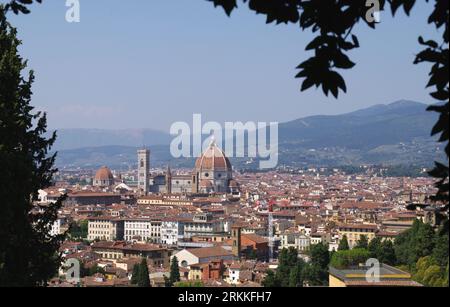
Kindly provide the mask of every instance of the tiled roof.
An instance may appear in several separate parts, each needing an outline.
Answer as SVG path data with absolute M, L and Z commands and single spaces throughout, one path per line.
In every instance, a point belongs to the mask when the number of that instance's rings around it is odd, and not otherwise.
M 215 247 L 210 247 L 194 249 L 188 249 L 187 251 L 199 258 L 217 257 L 224 256 L 232 256 L 232 252 L 221 247 L 222 246 L 219 246 Z

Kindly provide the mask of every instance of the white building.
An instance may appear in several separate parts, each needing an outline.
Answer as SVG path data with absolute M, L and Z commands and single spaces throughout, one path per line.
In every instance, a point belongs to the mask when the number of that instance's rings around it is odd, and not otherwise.
M 240 264 L 238 263 L 233 263 L 228 269 L 228 277 L 227 281 L 229 284 L 236 285 L 240 283 L 240 273 L 242 269 Z
M 190 238 L 193 236 L 198 236 L 207 235 L 205 236 L 213 235 L 224 234 L 224 221 L 212 218 L 214 217 L 210 214 L 206 214 L 202 213 L 194 216 L 192 220 L 185 222 L 184 227 L 184 235 L 186 238 Z
M 124 220 L 124 239 L 131 242 L 131 241 L 143 243 L 148 242 L 157 243 L 161 243 L 161 221 L 157 221 L 144 218 L 128 218 Z
M 161 243 L 169 245 L 177 245 L 178 241 L 184 238 L 184 223 L 180 220 L 163 220 L 161 223 Z
M 189 267 L 190 265 L 197 264 L 207 263 L 212 260 L 221 260 L 228 261 L 235 260 L 236 258 L 230 249 L 227 249 L 221 246 L 214 246 L 216 247 L 211 247 L 188 249 L 184 249 L 174 255 L 178 259 L 180 266 L 185 267 Z
M 51 204 L 56 202 L 63 194 L 67 192 L 67 190 L 65 189 L 60 189 L 48 188 L 50 189 L 41 190 L 43 189 L 38 190 L 38 203 L 43 204 Z
M 337 241 L 333 241 L 329 242 L 328 246 L 328 250 L 331 252 L 339 250 L 338 249 L 338 247 L 339 245 Z
M 124 223 L 122 219 L 114 217 L 89 217 L 88 220 L 88 241 L 101 240 L 113 241 L 116 240 L 123 240 L 124 230 Z
M 64 231 L 61 230 L 61 229 L 67 222 L 65 217 L 61 217 L 56 219 L 51 228 L 50 233 L 51 236 L 54 236 L 62 234 Z
M 311 236 L 310 235 L 312 231 L 312 229 L 310 225 L 305 225 L 303 224 L 298 226 L 298 231 L 302 232 L 303 233 L 307 236 Z
M 291 247 L 292 247 L 296 248 L 299 252 L 308 250 L 311 244 L 311 238 L 301 233 L 295 232 L 287 232 L 280 235 L 280 249 L 287 249 Z
M 310 237 L 311 241 L 311 245 L 315 245 L 323 242 L 323 236 L 320 234 L 314 233 L 313 235 L 312 233 Z

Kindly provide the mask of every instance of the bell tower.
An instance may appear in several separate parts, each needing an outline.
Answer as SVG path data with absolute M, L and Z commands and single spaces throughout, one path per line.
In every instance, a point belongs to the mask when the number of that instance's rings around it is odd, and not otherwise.
M 235 226 L 232 226 L 232 253 L 236 258 L 240 259 L 241 253 L 241 231 L 242 227 L 237 225 L 233 225 Z
M 172 192 L 172 178 L 171 169 L 169 165 L 167 166 L 166 175 L 166 190 L 167 194 L 171 194 Z
M 191 182 L 192 186 L 192 193 L 196 194 L 197 193 L 199 192 L 199 181 L 198 183 L 199 178 L 198 173 L 194 171 L 194 172 L 192 176 Z
M 147 195 L 149 191 L 149 187 L 150 159 L 150 150 L 146 149 L 145 149 L 138 150 L 138 187 L 139 191 L 145 195 Z

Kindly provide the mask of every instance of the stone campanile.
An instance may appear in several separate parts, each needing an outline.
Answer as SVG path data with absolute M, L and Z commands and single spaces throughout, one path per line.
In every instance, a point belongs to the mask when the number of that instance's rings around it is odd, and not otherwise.
M 233 224 L 231 233 L 232 239 L 232 255 L 238 259 L 242 258 L 241 257 L 241 250 L 242 246 L 241 239 L 242 227 L 239 225 L 234 225 Z
M 140 149 L 142 150 L 138 150 L 138 188 L 140 192 L 146 195 L 147 195 L 149 191 L 150 159 L 150 150 L 146 149 Z

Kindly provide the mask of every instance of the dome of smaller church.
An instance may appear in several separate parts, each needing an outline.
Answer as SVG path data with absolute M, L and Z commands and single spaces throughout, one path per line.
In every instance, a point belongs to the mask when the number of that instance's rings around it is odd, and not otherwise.
M 103 166 L 96 172 L 93 183 L 94 183 L 94 186 L 109 186 L 113 185 L 114 181 L 114 177 L 111 171 L 108 167 L 104 166 Z
M 111 171 L 108 167 L 104 166 L 103 166 L 96 172 L 95 179 L 98 180 L 112 180 L 114 179 L 113 175 Z

